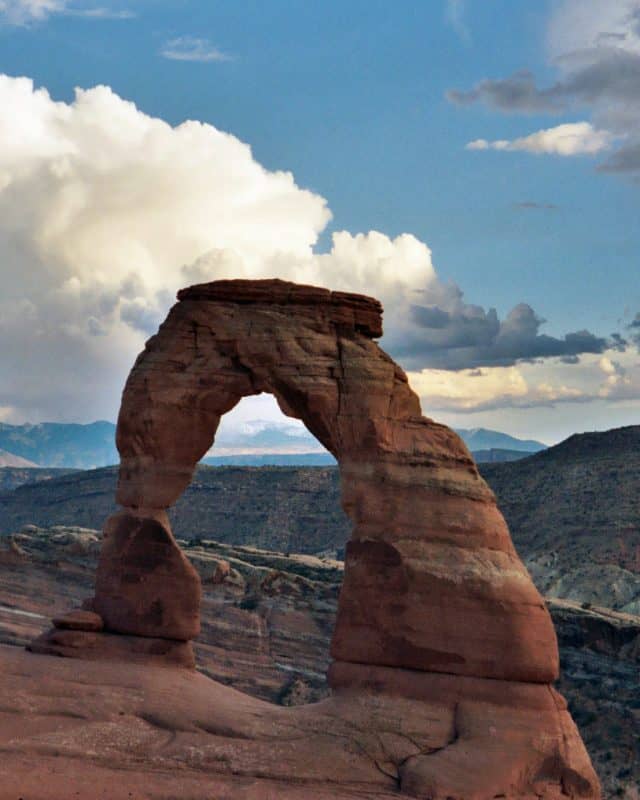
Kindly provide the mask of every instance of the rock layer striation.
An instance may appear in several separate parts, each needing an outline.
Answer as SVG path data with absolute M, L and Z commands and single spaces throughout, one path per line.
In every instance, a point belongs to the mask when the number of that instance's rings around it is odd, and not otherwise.
M 558 676 L 558 651 L 550 615 L 513 547 L 506 524 L 465 445 L 453 431 L 425 417 L 402 369 L 372 340 L 382 334 L 380 303 L 370 298 L 273 280 L 265 281 L 222 281 L 185 288 L 157 334 L 148 341 L 125 384 L 116 441 L 121 457 L 117 500 L 126 510 L 107 521 L 92 610 L 100 615 L 107 633 L 186 641 L 198 634 L 199 579 L 176 545 L 165 513 L 189 484 L 197 461 L 210 449 L 221 417 L 247 395 L 273 393 L 284 414 L 301 420 L 339 462 L 343 507 L 353 523 L 331 649 L 331 711 L 347 721 L 358 707 L 358 726 L 386 727 L 385 717 L 398 727 L 401 705 L 412 699 L 430 709 L 423 724 L 438 731 L 437 745 L 390 759 L 399 789 L 416 797 L 461 799 L 599 797 L 597 779 L 564 702 L 548 685 Z

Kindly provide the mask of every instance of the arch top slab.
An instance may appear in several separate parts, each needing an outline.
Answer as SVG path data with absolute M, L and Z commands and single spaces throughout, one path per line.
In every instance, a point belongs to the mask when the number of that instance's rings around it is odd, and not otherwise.
M 292 307 L 295 314 L 295 306 L 313 306 L 316 310 L 322 308 L 329 319 L 336 324 L 350 328 L 372 338 L 382 337 L 382 305 L 377 299 L 359 294 L 333 291 L 320 287 L 298 284 L 278 279 L 252 280 L 230 279 L 194 285 L 180 290 L 177 295 L 179 301 L 192 300 L 210 302 L 225 302 L 240 305 L 270 305 Z

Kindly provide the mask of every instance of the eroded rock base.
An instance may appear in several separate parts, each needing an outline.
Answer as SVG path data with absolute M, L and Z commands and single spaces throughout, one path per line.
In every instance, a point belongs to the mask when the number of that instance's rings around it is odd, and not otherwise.
M 344 693 L 412 699 L 424 708 L 432 725 L 439 729 L 443 744 L 439 747 L 418 753 L 404 761 L 398 770 L 399 782 L 404 793 L 421 798 L 454 798 L 458 800 L 482 800 L 486 798 L 593 797 L 598 790 L 598 782 L 586 750 L 562 696 L 551 687 L 543 684 L 494 680 L 362 665 L 334 661 L 329 672 L 329 681 L 339 695 Z
M 54 627 L 31 642 L 26 648 L 33 653 L 88 660 L 122 661 L 190 668 L 195 668 L 195 657 L 191 642 L 159 638 L 132 636 L 102 632 L 67 629 L 62 629 Z
M 120 661 L 128 661 L 178 667 L 195 668 L 195 655 L 191 642 L 166 638 L 129 635 L 104 631 L 104 619 L 94 611 L 94 598 L 83 601 L 83 606 L 53 618 L 53 628 L 43 633 L 27 645 L 27 650 L 39 654 L 91 660 Z
M 370 675 L 370 690 L 343 688 L 319 704 L 289 708 L 274 706 L 214 682 L 195 671 L 132 663 L 55 659 L 0 645 L 0 800 L 24 796 L 33 800 L 115 798 L 223 798 L 229 800 L 348 800 L 385 800 L 403 795 L 429 800 L 559 800 L 598 797 L 597 782 L 585 753 L 565 738 L 574 735 L 557 695 L 542 685 L 511 685 L 506 682 L 443 676 L 423 676 L 419 699 L 379 690 L 385 675 Z

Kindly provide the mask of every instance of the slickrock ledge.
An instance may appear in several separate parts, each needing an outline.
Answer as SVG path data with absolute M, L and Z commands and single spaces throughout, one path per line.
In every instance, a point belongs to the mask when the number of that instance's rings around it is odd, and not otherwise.
M 506 524 L 463 442 L 453 431 L 425 417 L 402 369 L 371 339 L 381 335 L 380 305 L 370 299 L 277 281 L 224 281 L 187 288 L 135 363 L 124 390 L 116 435 L 121 459 L 117 499 L 125 510 L 107 520 L 91 609 L 103 618 L 106 634 L 186 642 L 198 634 L 199 578 L 173 539 L 166 511 L 186 488 L 198 461 L 210 449 L 221 417 L 247 395 L 273 393 L 285 415 L 300 419 L 336 458 L 340 469 L 343 507 L 353 523 L 331 649 L 334 662 L 328 677 L 334 695 L 321 703 L 292 710 L 281 725 L 280 711 L 222 688 L 198 683 L 200 701 L 211 691 L 219 699 L 200 724 L 225 741 L 225 758 L 202 756 L 208 773 L 231 772 L 261 780 L 316 781 L 316 787 L 294 797 L 317 798 L 318 785 L 329 780 L 346 787 L 364 781 L 369 797 L 392 790 L 427 800 L 458 800 L 599 798 L 598 782 L 571 716 L 549 685 L 558 675 L 557 643 L 549 613 L 513 547 Z M 190 672 L 183 669 L 185 677 L 167 679 L 188 690 Z M 303 736 L 301 744 L 291 745 L 291 726 Z M 221 723 L 221 709 L 234 707 L 233 717 Z M 261 724 L 270 730 L 267 746 Z M 187 699 L 177 691 L 175 704 Z M 409 719 L 412 734 L 403 735 Z
M 127 800 L 185 798 L 198 800 L 389 800 L 402 794 L 422 798 L 479 800 L 499 796 L 528 800 L 590 797 L 588 756 L 579 747 L 568 716 L 557 696 L 545 687 L 422 674 L 423 696 L 417 699 L 383 691 L 344 690 L 319 703 L 288 708 L 271 705 L 213 681 L 194 671 L 121 660 L 94 661 L 36 655 L 0 644 L 0 800 L 67 800 Z M 570 724 L 561 729 L 571 737 L 551 753 L 547 733 L 565 718 Z M 525 781 L 537 790 L 524 790 Z

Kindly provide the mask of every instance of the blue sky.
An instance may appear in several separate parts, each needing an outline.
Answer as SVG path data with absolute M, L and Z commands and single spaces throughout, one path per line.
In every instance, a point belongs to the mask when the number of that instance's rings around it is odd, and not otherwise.
M 23 223 L 0 227 L 0 248 L 9 253 L 2 282 L 31 301 L 36 336 L 4 317 L 5 337 L 19 341 L 20 359 L 1 361 L 0 408 L 6 421 L 114 418 L 119 389 L 140 343 L 166 311 L 173 291 L 191 275 L 218 277 L 221 268 L 206 252 L 234 252 L 246 274 L 293 276 L 292 259 L 325 252 L 329 260 L 309 262 L 303 273 L 329 285 L 346 280 L 350 260 L 375 259 L 384 250 L 380 282 L 365 265 L 355 270 L 361 281 L 343 287 L 380 294 L 386 306 L 387 334 L 383 343 L 406 366 L 426 412 L 460 427 L 484 425 L 553 442 L 573 431 L 638 422 L 640 383 L 634 321 L 640 310 L 637 136 L 640 98 L 624 75 L 640 75 L 640 3 L 635 0 L 559 0 L 555 2 L 405 2 L 229 2 L 156 1 L 128 3 L 51 0 L 0 0 L 0 74 L 27 77 L 48 92 L 51 109 L 26 90 L 17 97 L 8 84 L 0 135 L 27 140 L 18 157 L 30 166 L 29 180 L 16 168 L 5 196 L 24 205 Z M 122 140 L 100 179 L 100 203 L 89 199 L 96 189 L 88 117 L 107 138 L 108 119 L 120 119 L 115 100 L 92 95 L 81 114 L 73 90 L 103 85 L 137 109 L 120 123 L 136 131 L 140 119 L 158 118 L 175 127 L 187 119 L 208 123 L 251 147 L 251 169 L 291 172 L 296 186 L 286 204 L 260 193 L 260 214 L 242 216 L 247 238 L 268 223 L 286 228 L 278 245 L 266 239 L 248 253 L 223 223 L 209 241 L 199 230 L 154 272 L 152 236 L 166 235 L 167 219 L 183 230 L 194 191 L 182 170 L 164 175 L 139 152 L 134 159 L 139 174 L 136 212 L 148 202 L 147 232 L 114 257 L 118 284 L 94 253 L 110 238 L 87 218 L 100 214 L 101 226 L 125 193 L 117 177 L 127 165 Z M 210 186 L 196 190 L 219 218 L 221 197 L 236 197 L 237 183 L 212 168 Z M 73 175 L 51 208 L 42 210 L 44 169 L 59 173 L 62 157 Z M 148 199 L 139 185 L 147 179 L 176 194 L 168 209 L 158 209 L 158 190 Z M 133 286 L 124 261 L 143 250 L 150 259 Z M 344 230 L 354 237 L 374 230 L 388 240 L 345 240 L 339 253 L 330 235 Z M 395 237 L 408 233 L 432 252 L 409 257 Z M 313 192 L 307 213 L 294 222 L 300 188 Z M 91 364 L 101 369 L 99 399 L 79 385 L 94 382 Z M 179 163 L 184 142 L 176 135 L 165 156 Z M 210 157 L 232 163 L 227 140 Z M 55 146 L 27 144 L 44 129 Z M 407 276 L 403 287 L 394 286 L 385 268 Z M 25 113 L 12 118 L 7 103 L 25 104 Z M 50 234 L 62 218 L 71 222 L 58 238 Z M 49 390 L 54 375 L 69 388 L 59 392 Z M 273 255 L 279 248 L 292 251 L 288 258 Z M 35 372 L 26 380 L 24 367 L 31 362 Z M 116 214 L 110 236 L 119 236 Z M 415 325 L 403 327 L 408 312 Z

